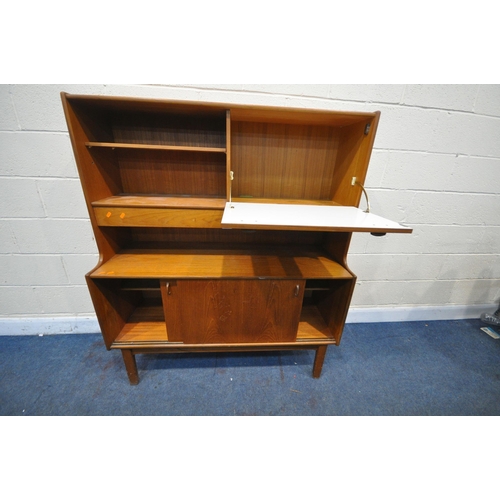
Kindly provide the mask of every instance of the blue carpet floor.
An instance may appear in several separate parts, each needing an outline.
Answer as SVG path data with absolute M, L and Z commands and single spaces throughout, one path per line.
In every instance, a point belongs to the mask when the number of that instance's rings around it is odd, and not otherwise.
M 0 336 L 0 415 L 232 415 L 298 415 L 302 416 L 331 415 L 378 415 L 382 416 L 403 415 L 500 415 L 500 340 L 493 339 L 480 330 L 482 323 L 478 320 L 362 324 L 347 324 L 341 345 L 329 347 L 320 379 L 312 379 L 313 351 L 261 353 L 137 355 L 140 385 L 130 387 L 120 352 L 106 350 L 100 335 Z

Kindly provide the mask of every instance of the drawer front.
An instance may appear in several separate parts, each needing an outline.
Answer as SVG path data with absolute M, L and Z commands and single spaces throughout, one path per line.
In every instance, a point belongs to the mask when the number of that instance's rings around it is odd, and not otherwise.
M 98 207 L 93 209 L 99 226 L 132 227 L 167 227 L 190 228 L 221 228 L 220 222 L 222 214 L 221 210 L 199 209 L 170 209 L 166 208 Z
M 268 279 L 236 280 L 187 280 L 163 281 L 161 287 L 169 341 L 183 342 L 187 344 L 211 344 L 292 342 L 296 339 L 306 280 L 278 280 Z

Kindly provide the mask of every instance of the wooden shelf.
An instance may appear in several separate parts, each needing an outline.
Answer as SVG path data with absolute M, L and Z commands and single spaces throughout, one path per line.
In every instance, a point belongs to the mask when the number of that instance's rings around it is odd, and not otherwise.
M 195 209 L 215 209 L 224 210 L 226 199 L 222 197 L 207 197 L 185 196 L 169 196 L 133 195 L 124 194 L 105 198 L 91 203 L 93 207 L 97 207 L 152 208 L 172 208 Z
M 195 279 L 268 278 L 277 279 L 296 278 L 319 279 L 352 279 L 353 277 L 345 268 L 321 252 L 305 247 L 267 247 L 260 250 L 254 247 L 237 250 L 198 250 L 194 249 L 178 250 L 125 250 L 117 254 L 90 274 L 91 278 L 156 278 L 177 279 L 188 278 Z
M 319 340 L 333 340 L 333 336 L 320 313 L 316 307 L 312 305 L 302 307 L 299 323 L 299 327 L 297 337 L 297 341 L 301 342 Z
M 192 146 L 161 145 L 150 144 L 128 143 L 98 142 L 86 142 L 85 145 L 89 148 L 97 147 L 101 148 L 142 150 L 187 151 L 222 153 L 226 153 L 226 147 L 214 147 Z
M 168 342 L 167 332 L 162 305 L 158 306 L 138 307 L 131 316 L 118 336 L 115 343 L 148 342 Z
M 248 196 L 243 196 L 239 197 L 232 197 L 232 202 L 239 203 L 271 204 L 281 204 L 304 205 L 333 206 L 339 206 L 339 204 L 331 200 L 315 199 L 290 199 L 268 198 L 256 198 Z
M 117 348 L 128 346 L 132 346 L 136 347 L 140 346 L 147 347 L 152 344 L 161 345 L 165 348 L 171 347 L 175 349 L 180 347 L 179 342 L 169 342 L 162 306 L 153 306 L 151 307 L 138 307 L 131 316 L 120 333 L 117 337 L 112 347 Z M 316 307 L 312 306 L 307 306 L 302 309 L 297 335 L 297 342 L 304 343 L 316 343 L 320 342 L 335 343 L 332 335 Z M 186 345 L 185 348 L 190 347 Z

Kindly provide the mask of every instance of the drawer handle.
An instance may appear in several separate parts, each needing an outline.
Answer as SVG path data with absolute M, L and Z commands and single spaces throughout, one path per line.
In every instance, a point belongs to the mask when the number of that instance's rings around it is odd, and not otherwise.
M 296 285 L 295 288 L 294 296 L 297 297 L 299 296 L 300 286 L 301 285 Z

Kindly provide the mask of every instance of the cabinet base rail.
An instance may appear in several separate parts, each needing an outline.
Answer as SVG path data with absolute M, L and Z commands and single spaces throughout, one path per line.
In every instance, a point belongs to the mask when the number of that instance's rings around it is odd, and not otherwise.
M 135 356 L 138 354 L 164 354 L 178 352 L 192 353 L 197 352 L 246 352 L 269 351 L 298 350 L 316 350 L 312 374 L 313 378 L 320 378 L 328 344 L 323 344 L 319 345 L 310 345 L 290 346 L 285 345 L 277 347 L 265 346 L 236 346 L 223 348 L 217 347 L 183 348 L 182 347 L 176 348 L 161 349 L 141 348 L 120 348 L 127 373 L 129 379 L 130 385 L 137 385 L 139 382 L 139 375 Z

